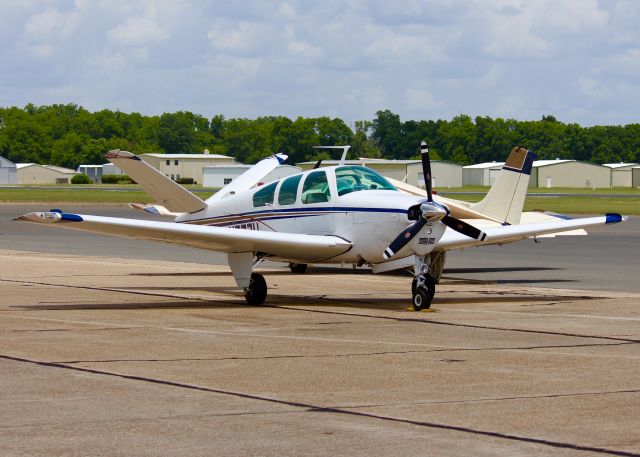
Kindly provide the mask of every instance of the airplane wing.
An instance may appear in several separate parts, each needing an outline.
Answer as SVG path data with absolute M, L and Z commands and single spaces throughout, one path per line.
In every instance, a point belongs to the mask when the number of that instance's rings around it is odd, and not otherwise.
M 348 251 L 353 246 L 350 242 L 339 237 L 331 236 L 298 234 L 250 230 L 186 224 L 171 222 L 153 221 L 53 212 L 34 212 L 17 217 L 16 220 L 35 223 L 53 224 L 57 226 L 110 235 L 162 242 L 228 253 L 241 252 L 260 252 L 277 258 L 294 259 L 307 262 L 324 260 Z
M 622 222 L 628 218 L 619 215 L 610 213 L 604 216 L 564 220 L 560 219 L 553 221 L 495 227 L 484 227 L 483 230 L 487 235 L 482 241 L 470 238 L 451 229 L 447 229 L 435 248 L 434 251 L 443 251 L 473 246 L 510 243 L 524 239 L 549 234 L 570 231 L 596 225 Z
M 106 153 L 106 158 L 112 163 L 125 172 L 137 182 L 140 184 L 144 191 L 165 207 L 172 212 L 180 212 L 193 213 L 201 210 L 207 207 L 206 203 L 198 197 L 151 166 L 146 163 L 137 156 L 127 151 L 113 150 Z

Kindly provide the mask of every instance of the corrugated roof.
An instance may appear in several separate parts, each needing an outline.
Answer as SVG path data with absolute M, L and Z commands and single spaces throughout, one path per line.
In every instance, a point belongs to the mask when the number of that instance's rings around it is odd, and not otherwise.
M 173 159 L 186 159 L 190 158 L 207 159 L 231 159 L 236 160 L 232 157 L 218 154 L 168 154 L 150 153 L 146 153 L 141 156 L 148 156 L 160 158 Z
M 476 169 L 497 168 L 501 168 L 504 164 L 506 162 L 485 162 L 487 163 L 483 163 L 466 166 L 462 167 L 465 169 Z
M 31 166 L 36 166 L 48 169 L 62 173 L 67 173 L 71 174 L 71 173 L 75 174 L 77 172 L 74 170 L 66 168 L 50 165 L 42 165 L 34 163 L 22 163 L 20 164 L 16 164 L 16 168 L 18 169 L 25 168 Z
M 75 174 L 77 172 L 74 170 L 66 168 L 50 165 L 44 165 L 41 167 L 45 168 L 62 173 L 64 173 L 71 174 L 71 173 Z
M 569 162 L 576 162 L 575 160 L 569 159 L 557 159 L 553 160 L 537 160 L 533 162 L 533 167 L 538 167 L 551 165 Z
M 630 168 L 634 167 L 638 165 L 637 163 L 625 163 L 619 162 L 621 163 L 615 163 L 603 164 L 603 166 L 608 167 L 613 169 L 629 167 Z

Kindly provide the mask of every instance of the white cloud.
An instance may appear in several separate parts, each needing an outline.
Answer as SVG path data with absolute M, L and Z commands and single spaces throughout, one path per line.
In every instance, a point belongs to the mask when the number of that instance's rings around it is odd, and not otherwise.
M 24 29 L 28 37 L 37 41 L 42 41 L 60 36 L 66 37 L 73 33 L 76 29 L 80 14 L 79 10 L 73 10 L 66 13 L 62 13 L 56 9 L 49 9 L 39 13 L 35 14 L 29 18 L 24 27 Z
M 159 43 L 165 40 L 170 36 L 169 32 L 161 27 L 150 17 L 138 17 L 127 18 L 124 22 L 109 30 L 108 35 L 109 39 L 114 43 L 129 46 L 138 46 Z
M 92 109 L 127 107 L 145 113 L 191 109 L 207 116 L 219 112 L 228 117 L 279 114 L 290 116 L 328 114 L 341 117 L 346 121 L 373 117 L 378 109 L 390 108 L 404 119 L 449 118 L 460 113 L 523 118 L 550 113 L 567 122 L 606 122 L 607 115 L 617 122 L 636 122 L 640 90 L 640 2 L 627 0 L 535 0 L 408 1 L 401 5 L 390 0 L 262 1 L 133 0 L 121 3 L 103 0 L 0 2 L 0 59 L 3 77 L 0 105 L 59 102 L 67 93 Z
M 318 58 L 322 55 L 322 51 L 317 47 L 307 42 L 303 41 L 293 41 L 288 45 L 288 49 L 291 54 L 303 59 L 310 60 L 314 60 Z

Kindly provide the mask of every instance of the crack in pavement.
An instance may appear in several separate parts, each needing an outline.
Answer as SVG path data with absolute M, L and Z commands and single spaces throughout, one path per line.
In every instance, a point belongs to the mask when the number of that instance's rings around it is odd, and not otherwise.
M 475 399 L 447 400 L 439 401 L 440 400 L 428 401 L 419 401 L 407 403 L 391 403 L 363 405 L 336 405 L 335 408 L 344 408 L 363 409 L 380 407 L 397 406 L 431 405 L 450 404 L 455 404 L 460 403 L 465 404 L 486 402 L 490 402 L 537 399 L 562 398 L 568 397 L 591 396 L 606 395 L 631 394 L 640 393 L 640 389 L 627 389 L 629 390 L 606 391 L 574 392 L 575 393 L 553 394 L 524 396 L 500 397 L 490 397 Z
M 637 344 L 628 342 L 621 342 L 617 343 L 600 343 L 565 345 L 549 345 L 518 347 L 499 347 L 477 348 L 447 348 L 423 350 L 387 351 L 383 351 L 360 353 L 326 354 L 312 354 L 308 355 L 290 354 L 269 356 L 251 357 L 234 356 L 222 357 L 183 358 L 127 359 L 77 360 L 55 361 L 51 363 L 71 364 L 90 363 L 163 362 L 214 361 L 247 360 L 259 360 L 305 358 L 331 358 L 354 357 L 365 357 L 383 355 L 391 355 L 424 354 L 442 352 L 473 352 L 496 351 L 515 351 L 541 349 L 570 348 L 599 347 L 630 345 Z
M 436 320 L 430 320 L 414 318 L 407 318 L 392 316 L 379 316 L 361 313 L 353 313 L 334 311 L 300 308 L 291 306 L 271 305 L 260 305 L 264 307 L 292 310 L 303 312 L 359 317 L 374 319 L 389 320 L 401 322 L 411 322 L 424 324 L 450 326 L 468 328 L 515 332 L 572 337 L 591 339 L 596 339 L 634 343 L 640 343 L 640 339 L 611 337 L 607 336 L 578 334 L 565 332 L 557 332 L 541 330 L 511 328 L 466 324 Z
M 2 330 L 11 333 L 50 332 L 85 332 L 115 330 L 127 330 L 138 329 L 138 327 L 111 327 L 109 328 L 66 328 L 44 329 L 14 329 Z
M 5 355 L 0 355 L 2 359 L 48 367 L 77 371 L 92 374 L 179 388 L 216 394 L 301 408 L 309 412 L 337 414 L 347 416 L 363 418 L 386 422 L 412 425 L 422 427 L 470 434 L 475 435 L 540 445 L 557 448 L 627 457 L 640 457 L 640 454 L 631 452 L 579 444 L 484 430 L 435 422 L 407 419 L 336 407 L 325 407 L 308 403 L 287 400 L 225 389 L 207 387 L 191 384 L 148 377 L 80 367 L 58 363 L 42 361 Z

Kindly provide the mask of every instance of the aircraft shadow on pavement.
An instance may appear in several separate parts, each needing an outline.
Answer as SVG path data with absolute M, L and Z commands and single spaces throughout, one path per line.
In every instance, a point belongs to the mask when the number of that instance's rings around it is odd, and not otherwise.
M 303 296 L 283 295 L 275 293 L 270 294 L 264 306 L 251 306 L 246 304 L 242 292 L 228 289 L 226 293 L 217 292 L 227 297 L 214 298 L 210 300 L 202 299 L 196 300 L 175 298 L 167 296 L 167 301 L 148 302 L 148 300 L 125 303 L 93 303 L 45 304 L 16 306 L 15 308 L 30 310 L 105 310 L 148 309 L 186 309 L 243 308 L 250 312 L 263 308 L 284 307 L 295 307 L 302 310 L 320 307 L 358 310 L 373 310 L 406 311 L 411 305 L 411 299 L 409 294 L 395 297 L 380 297 L 373 294 L 369 297 L 360 295 L 348 297 L 340 296 Z M 466 304 L 521 303 L 544 303 L 576 300 L 575 296 L 554 295 L 536 296 L 512 294 L 502 295 L 486 292 L 478 295 L 462 297 L 444 292 L 434 298 L 431 310 L 436 311 L 447 305 Z M 580 297 L 585 299 L 590 297 Z
M 446 268 L 443 270 L 443 274 L 463 274 L 505 272 L 519 272 L 542 271 L 551 271 L 560 270 L 563 268 L 547 267 L 469 267 L 465 268 Z

